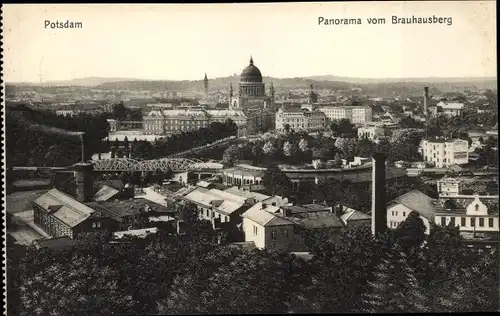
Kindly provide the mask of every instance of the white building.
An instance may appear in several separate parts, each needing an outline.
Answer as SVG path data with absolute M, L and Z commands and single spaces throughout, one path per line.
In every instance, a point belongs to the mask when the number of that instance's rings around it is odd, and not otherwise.
M 387 211 L 387 224 L 389 228 L 394 229 L 398 227 L 401 222 L 405 220 L 412 211 L 418 212 L 426 228 L 426 234 L 430 233 L 430 223 L 443 226 L 458 226 L 461 234 L 468 234 L 481 235 L 481 233 L 499 233 L 499 223 L 498 196 L 461 195 L 445 196 L 440 196 L 439 199 L 433 199 L 417 190 L 413 190 L 399 197 L 388 204 Z
M 441 114 L 449 116 L 458 116 L 462 114 L 464 109 L 464 104 L 459 102 L 451 101 L 442 101 L 437 104 L 437 106 L 442 108 L 442 110 Z
M 435 215 L 435 223 L 442 226 L 449 225 L 458 226 L 461 233 L 470 233 L 499 232 L 498 196 L 460 195 L 447 199 L 442 199 L 438 205 Z
M 143 117 L 144 127 L 144 134 L 149 135 L 164 135 L 177 133 L 191 131 L 208 126 L 213 122 L 217 122 L 224 123 L 227 119 L 231 119 L 239 126 L 247 126 L 248 122 L 248 118 L 242 110 L 205 110 L 199 107 L 197 108 L 161 110 L 153 110 L 149 112 Z
M 397 228 L 401 222 L 405 220 L 412 211 L 418 212 L 426 228 L 426 233 L 430 233 L 430 223 L 434 221 L 435 206 L 434 205 L 434 199 L 417 190 L 413 190 L 395 199 L 388 204 L 387 209 L 387 226 L 392 229 Z
M 56 115 L 61 116 L 75 116 L 79 114 L 81 112 L 78 110 L 57 110 L 56 113 Z
M 366 138 L 372 141 L 373 141 L 379 138 L 384 135 L 384 130 L 382 127 L 378 126 L 371 126 L 368 125 L 358 128 L 358 137 L 359 139 L 364 138 Z
M 311 204 L 300 206 L 295 206 L 276 203 L 271 200 L 265 200 L 254 205 L 242 214 L 243 220 L 243 231 L 246 242 L 253 242 L 257 248 L 261 249 L 295 251 L 305 251 L 307 248 L 302 237 L 300 232 L 304 230 L 313 230 L 329 227 L 333 230 L 330 231 L 332 240 L 338 240 L 340 236 L 340 231 L 345 225 L 343 221 L 335 214 L 332 207 L 322 204 Z
M 459 139 L 449 140 L 439 138 L 441 139 L 428 140 L 424 140 L 421 142 L 419 150 L 424 160 L 428 162 L 433 163 L 436 168 L 444 168 L 453 165 L 460 165 L 467 164 L 469 151 L 468 141 Z
M 328 119 L 332 121 L 335 120 L 348 119 L 351 123 L 356 124 L 364 124 L 372 121 L 372 111 L 371 107 L 365 106 L 335 106 L 328 105 L 324 106 L 318 106 L 317 110 L 324 113 Z
M 460 179 L 453 178 L 449 178 L 445 177 L 437 182 L 437 190 L 440 197 L 453 196 L 458 196 L 462 190 L 464 181 Z
M 304 130 L 310 132 L 321 130 L 325 129 L 326 123 L 326 118 L 325 114 L 319 111 L 311 111 L 299 109 L 288 109 L 280 108 L 276 114 L 276 130 L 283 130 L 287 124 L 292 129 L 297 131 L 300 130 Z

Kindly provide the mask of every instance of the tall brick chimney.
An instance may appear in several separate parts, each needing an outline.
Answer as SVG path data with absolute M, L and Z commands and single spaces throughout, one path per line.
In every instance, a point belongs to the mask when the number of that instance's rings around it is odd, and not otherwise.
M 429 99 L 429 95 L 428 91 L 429 89 L 428 87 L 424 87 L 424 116 L 426 120 L 426 124 L 427 123 L 428 117 L 428 113 Z
M 382 153 L 375 153 L 372 158 L 372 234 L 375 236 L 386 231 L 387 227 L 387 219 L 386 196 L 386 156 Z
M 76 185 L 76 199 L 82 203 L 92 201 L 93 197 L 93 165 L 89 163 L 78 163 L 74 165 Z

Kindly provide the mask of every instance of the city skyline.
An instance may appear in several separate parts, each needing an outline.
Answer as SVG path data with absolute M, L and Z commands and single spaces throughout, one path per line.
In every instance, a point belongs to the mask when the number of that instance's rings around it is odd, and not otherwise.
M 332 76 L 362 79 L 496 77 L 496 30 L 495 25 L 496 7 L 490 2 L 456 3 L 452 2 L 402 3 L 366 3 L 338 3 L 182 5 L 88 6 L 50 5 L 42 7 L 34 5 L 4 5 L 4 81 L 9 82 L 50 82 L 92 77 L 105 78 L 126 78 L 142 80 L 202 80 L 204 72 L 211 78 L 228 77 L 241 72 L 252 56 L 265 77 L 286 78 L 320 76 Z M 419 16 L 433 16 L 452 17 L 453 25 L 391 25 L 391 15 L 404 17 Z M 82 29 L 44 29 L 44 20 L 79 21 L 84 24 Z M 327 18 L 361 18 L 363 25 L 318 25 L 319 16 Z M 370 17 L 383 17 L 388 20 L 386 25 L 368 25 L 365 19 Z

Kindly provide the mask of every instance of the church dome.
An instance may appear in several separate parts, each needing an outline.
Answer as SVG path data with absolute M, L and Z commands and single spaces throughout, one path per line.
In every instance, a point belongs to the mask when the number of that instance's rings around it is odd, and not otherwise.
M 248 66 L 242 71 L 240 81 L 243 82 L 256 82 L 261 83 L 262 81 L 262 75 L 260 71 L 253 63 L 253 59 L 251 57 L 249 66 Z

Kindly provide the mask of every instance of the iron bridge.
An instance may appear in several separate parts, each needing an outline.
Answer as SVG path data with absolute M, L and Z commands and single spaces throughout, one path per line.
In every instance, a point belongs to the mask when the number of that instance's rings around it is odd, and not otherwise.
M 195 171 L 210 170 L 209 166 L 199 159 L 175 158 L 167 158 L 151 160 L 136 160 L 128 158 L 113 158 L 111 159 L 96 160 L 91 162 L 94 166 L 94 171 L 108 172 L 139 171 L 143 172 L 148 171 L 155 171 L 157 170 L 166 171 L 170 169 L 175 172 Z

